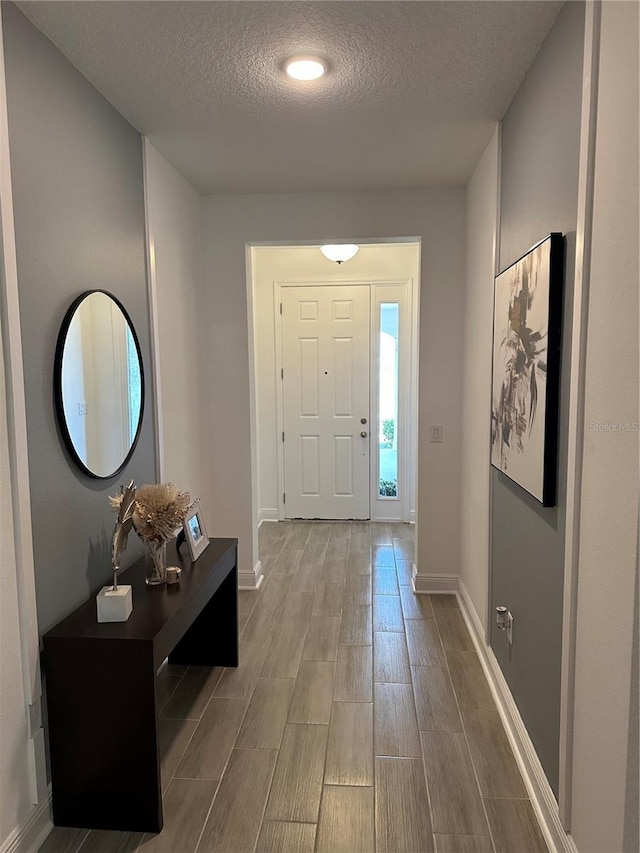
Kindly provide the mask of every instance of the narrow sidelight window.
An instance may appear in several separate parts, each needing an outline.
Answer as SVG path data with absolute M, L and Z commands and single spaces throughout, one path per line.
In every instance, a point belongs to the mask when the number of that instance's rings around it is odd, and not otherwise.
M 380 303 L 379 327 L 380 331 L 378 377 L 378 445 L 379 495 L 384 498 L 399 499 L 398 474 L 398 372 L 399 302 Z

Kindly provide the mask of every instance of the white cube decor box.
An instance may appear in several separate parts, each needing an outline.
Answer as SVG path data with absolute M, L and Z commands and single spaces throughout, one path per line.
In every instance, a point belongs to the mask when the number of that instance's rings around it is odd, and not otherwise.
M 132 587 L 128 585 L 123 585 L 114 590 L 112 586 L 106 586 L 101 589 L 96 598 L 97 606 L 97 619 L 99 623 L 110 622 L 122 622 L 127 621 L 133 609 L 132 596 Z

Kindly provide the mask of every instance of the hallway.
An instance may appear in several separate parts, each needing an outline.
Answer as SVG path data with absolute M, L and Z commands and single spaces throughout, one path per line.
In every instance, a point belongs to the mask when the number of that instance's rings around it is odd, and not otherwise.
M 409 525 L 360 522 L 283 522 L 262 524 L 259 534 L 265 581 L 260 591 L 240 591 L 241 664 L 237 670 L 166 667 L 160 672 L 165 828 L 159 836 L 55 828 L 40 853 L 134 853 L 166 853 L 280 851 L 291 853 L 378 851 L 459 853 L 542 853 L 547 850 L 466 627 L 453 595 L 414 596 L 410 587 L 414 532 Z

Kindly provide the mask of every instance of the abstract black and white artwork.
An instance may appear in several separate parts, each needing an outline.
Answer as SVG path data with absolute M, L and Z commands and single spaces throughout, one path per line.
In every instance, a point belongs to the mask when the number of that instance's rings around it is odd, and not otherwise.
M 553 233 L 536 245 L 495 279 L 492 397 L 492 434 L 491 461 L 493 465 L 517 483 L 545 506 L 553 506 L 555 502 L 557 457 L 558 407 L 564 242 L 562 234 Z

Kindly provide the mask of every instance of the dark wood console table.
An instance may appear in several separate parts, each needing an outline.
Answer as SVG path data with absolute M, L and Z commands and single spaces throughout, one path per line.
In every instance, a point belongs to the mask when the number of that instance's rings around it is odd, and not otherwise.
M 168 547 L 167 564 L 183 566 L 180 584 L 146 587 L 143 559 L 121 574 L 121 583 L 132 585 L 133 611 L 126 623 L 98 623 L 94 597 L 43 636 L 54 822 L 62 826 L 156 832 L 163 828 L 156 673 L 165 658 L 180 664 L 234 667 L 238 665 L 237 577 L 237 539 L 213 539 L 198 560 L 191 564 L 186 546 L 178 553 L 174 543 Z

